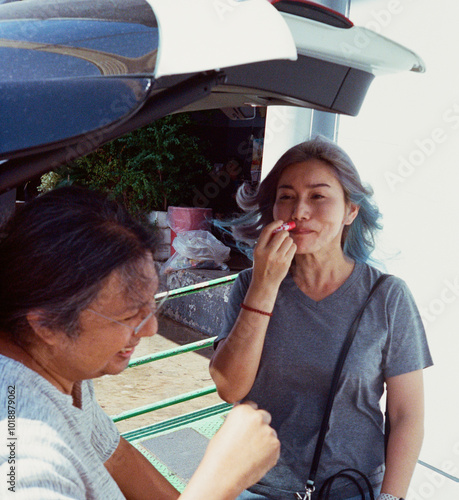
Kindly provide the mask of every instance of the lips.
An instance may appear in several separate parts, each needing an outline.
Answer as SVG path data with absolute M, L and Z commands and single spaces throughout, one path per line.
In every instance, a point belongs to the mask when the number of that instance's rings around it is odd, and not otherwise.
M 119 351 L 118 354 L 129 356 L 130 355 L 134 352 L 135 348 L 138 344 L 137 342 L 136 344 L 131 346 L 127 346 Z
M 134 347 L 129 347 L 131 348 L 123 348 L 122 350 L 118 351 L 123 354 L 128 353 L 130 353 L 134 351 Z
M 291 233 L 296 234 L 309 234 L 315 232 L 311 229 L 305 228 L 301 228 L 297 227 L 295 229 L 291 231 Z

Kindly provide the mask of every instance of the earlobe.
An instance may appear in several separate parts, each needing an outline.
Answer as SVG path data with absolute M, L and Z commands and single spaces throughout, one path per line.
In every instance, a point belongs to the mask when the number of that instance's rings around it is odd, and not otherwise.
M 56 333 L 48 327 L 43 324 L 44 313 L 41 311 L 32 311 L 27 314 L 26 318 L 30 326 L 34 332 L 37 337 L 45 343 L 49 345 L 54 345 L 57 341 L 57 337 Z

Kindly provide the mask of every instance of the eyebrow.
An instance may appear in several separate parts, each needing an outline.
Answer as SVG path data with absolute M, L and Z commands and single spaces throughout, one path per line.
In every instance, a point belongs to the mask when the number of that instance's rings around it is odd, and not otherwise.
M 305 187 L 311 188 L 326 187 L 331 188 L 331 186 L 329 184 L 325 183 L 318 183 L 314 184 L 310 184 Z M 277 189 L 285 188 L 290 189 L 294 189 L 293 185 L 289 185 L 285 184 L 284 185 L 280 185 Z

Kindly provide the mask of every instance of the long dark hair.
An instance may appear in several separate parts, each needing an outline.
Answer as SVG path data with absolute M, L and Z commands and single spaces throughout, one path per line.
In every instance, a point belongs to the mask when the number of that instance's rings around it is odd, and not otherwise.
M 294 146 L 281 156 L 273 168 L 255 191 L 249 184 L 245 184 L 240 187 L 237 194 L 237 203 L 247 213 L 230 223 L 236 239 L 252 246 L 258 238 L 261 231 L 267 224 L 273 221 L 273 208 L 275 201 L 277 186 L 281 175 L 288 166 L 314 159 L 322 161 L 332 167 L 344 191 L 346 202 L 352 202 L 360 207 L 358 215 L 351 225 L 344 228 L 342 240 L 342 247 L 345 254 L 357 261 L 366 262 L 369 258 L 375 246 L 375 235 L 381 228 L 380 220 L 381 216 L 378 208 L 372 199 L 373 191 L 371 187 L 363 184 L 355 166 L 349 156 L 335 143 L 323 137 L 319 137 Z
M 95 299 L 103 284 L 112 271 L 129 269 L 129 274 L 136 274 L 137 264 L 155 250 L 155 234 L 132 218 L 123 207 L 97 192 L 77 187 L 64 187 L 47 193 L 20 207 L 0 230 L 0 330 L 11 334 L 17 342 L 26 341 L 31 332 L 25 316 L 32 310 L 44 311 L 46 325 L 51 328 L 60 329 L 70 336 L 77 336 L 81 311 Z

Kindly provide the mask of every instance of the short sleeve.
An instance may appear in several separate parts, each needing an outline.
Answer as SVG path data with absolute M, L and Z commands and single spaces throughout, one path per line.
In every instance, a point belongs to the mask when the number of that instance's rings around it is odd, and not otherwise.
M 395 279 L 388 293 L 387 310 L 389 321 L 389 333 L 385 349 L 384 365 L 383 367 L 385 378 L 391 377 L 429 367 L 433 364 L 423 323 L 413 297 L 407 285 L 401 279 Z
M 251 269 L 240 272 L 232 287 L 229 297 L 227 306 L 226 306 L 224 319 L 222 329 L 215 342 L 215 348 L 219 341 L 227 337 L 229 334 L 235 323 L 240 311 L 240 305 L 243 301 L 247 292 L 250 282 L 252 274 L 252 270 Z

